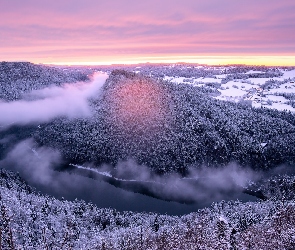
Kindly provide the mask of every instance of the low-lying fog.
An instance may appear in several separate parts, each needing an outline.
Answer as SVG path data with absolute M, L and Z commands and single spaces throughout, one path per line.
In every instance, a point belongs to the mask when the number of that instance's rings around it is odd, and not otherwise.
M 147 167 L 136 164 L 132 159 L 117 164 L 115 170 L 108 165 L 96 166 L 102 172 L 110 172 L 118 179 L 160 184 L 160 190 L 151 190 L 168 199 L 177 200 L 187 199 L 194 201 L 194 205 L 189 205 L 165 201 L 144 195 L 123 190 L 102 181 L 95 180 L 67 172 L 61 172 L 52 170 L 64 164 L 63 158 L 58 151 L 52 148 L 38 146 L 30 137 L 14 144 L 0 161 L 0 167 L 18 171 L 25 180 L 40 191 L 59 198 L 64 197 L 71 200 L 76 198 L 91 201 L 101 207 L 113 207 L 119 210 L 146 211 L 153 211 L 171 214 L 184 214 L 209 205 L 214 201 L 219 201 L 223 199 L 234 199 L 238 198 L 244 200 L 255 199 L 241 192 L 241 188 L 250 180 L 254 180 L 259 176 L 250 169 L 241 168 L 235 164 L 231 164 L 225 167 L 212 169 L 204 168 L 197 170 L 191 170 L 190 174 L 184 179 L 177 174 L 171 175 L 159 176 L 151 173 Z M 98 95 L 107 77 L 103 74 L 96 74 L 90 83 L 67 84 L 62 87 L 54 86 L 32 92 L 24 96 L 22 100 L 11 102 L 0 102 L 0 130 L 4 131 L 13 125 L 37 125 L 48 122 L 53 119 L 64 115 L 70 119 L 91 116 L 91 110 L 87 100 Z M 11 136 L 4 136 L 0 139 L 0 143 L 10 144 Z M 85 167 L 93 167 L 90 162 Z

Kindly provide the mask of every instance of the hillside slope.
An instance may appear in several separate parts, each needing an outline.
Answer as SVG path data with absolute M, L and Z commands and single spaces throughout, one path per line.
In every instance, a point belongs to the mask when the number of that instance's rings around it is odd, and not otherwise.
M 24 94 L 29 92 L 33 90 L 40 89 L 47 87 L 51 85 L 55 85 L 59 86 L 65 83 L 71 83 L 79 81 L 84 81 L 89 80 L 88 76 L 85 74 L 76 70 L 71 71 L 70 69 L 66 71 L 62 69 L 42 65 L 38 65 L 27 62 L 0 62 L 0 99 L 7 101 L 11 101 L 16 100 L 22 98 Z
M 295 115 L 290 112 L 281 112 L 274 110 L 254 108 L 244 105 L 211 99 L 207 89 L 184 84 L 169 83 L 129 72 L 117 70 L 110 75 L 105 84 L 103 94 L 90 102 L 93 109 L 93 117 L 88 119 L 78 119 L 70 121 L 65 119 L 59 119 L 42 127 L 34 134 L 34 138 L 41 144 L 57 148 L 72 162 L 81 163 L 88 161 L 94 162 L 98 165 L 104 163 L 115 165 L 119 162 L 131 158 L 157 172 L 164 173 L 176 171 L 185 175 L 190 167 L 211 166 L 219 166 L 234 162 L 257 169 L 267 169 L 283 164 L 292 165 L 295 161 Z

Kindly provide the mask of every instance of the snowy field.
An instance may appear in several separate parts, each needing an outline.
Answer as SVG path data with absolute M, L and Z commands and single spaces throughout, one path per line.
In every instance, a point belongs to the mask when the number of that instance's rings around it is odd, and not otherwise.
M 280 110 L 287 110 L 295 112 L 294 103 L 293 108 L 288 99 L 283 96 L 286 94 L 290 94 L 295 96 L 295 70 L 288 70 L 280 69 L 283 75 L 280 77 L 267 78 L 261 77 L 254 78 L 250 77 L 247 79 L 236 79 L 228 81 L 224 81 L 229 74 L 218 74 L 211 77 L 190 78 L 180 77 L 169 77 L 165 76 L 164 79 L 173 82 L 190 84 L 201 87 L 214 83 L 216 84 L 214 88 L 220 92 L 220 96 L 213 97 L 220 100 L 239 102 L 244 100 L 249 102 L 254 107 L 263 107 Z M 262 74 L 265 72 L 251 70 L 243 74 Z M 269 84 L 269 86 L 265 86 L 270 80 L 274 84 Z

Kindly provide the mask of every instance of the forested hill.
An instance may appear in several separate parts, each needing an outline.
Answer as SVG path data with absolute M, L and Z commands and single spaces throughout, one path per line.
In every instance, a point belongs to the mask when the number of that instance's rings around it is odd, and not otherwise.
M 80 162 L 91 161 L 97 164 L 108 163 L 115 165 L 119 161 L 132 158 L 141 164 L 146 165 L 157 172 L 163 173 L 176 171 L 185 174 L 189 167 L 210 166 L 219 166 L 234 162 L 257 169 L 265 169 L 277 166 L 281 164 L 295 164 L 295 117 L 293 113 L 262 108 L 253 108 L 244 103 L 233 103 L 217 100 L 210 97 L 212 93 L 206 88 L 197 87 L 190 85 L 167 82 L 137 74 L 120 70 L 116 70 L 111 73 L 104 86 L 103 93 L 91 101 L 93 112 L 92 118 L 71 120 L 63 119 L 58 119 L 49 124 L 43 126 L 34 134 L 34 138 L 41 144 L 57 148 L 72 162 Z
M 26 171 L 26 176 L 31 174 L 41 178 L 46 171 L 32 172 L 37 170 L 47 158 L 55 158 L 50 149 L 61 152 L 68 162 L 62 160 L 62 166 L 68 166 L 67 162 L 76 163 L 92 162 L 95 168 L 106 162 L 113 166 L 124 160 L 134 159 L 126 162 L 133 167 L 138 167 L 137 174 L 145 168 L 136 164 L 143 164 L 158 173 L 178 172 L 185 175 L 189 168 L 198 168 L 202 166 L 219 167 L 234 162 L 257 169 L 269 169 L 283 164 L 292 166 L 290 173 L 294 173 L 295 117 L 293 113 L 289 112 L 249 107 L 247 102 L 235 103 L 221 101 L 210 97 L 216 95 L 217 90 L 180 83 L 166 82 L 160 79 L 121 70 L 114 70 L 98 93 L 85 96 L 85 106 L 90 105 L 90 114 L 84 118 L 65 118 L 65 113 L 41 121 L 37 119 L 27 123 L 10 123 L 0 127 L 0 149 L 1 167 L 12 168 L 14 164 Z M 213 203 L 212 206 L 184 216 L 171 216 L 152 213 L 123 212 L 110 208 L 99 208 L 93 204 L 77 200 L 73 201 L 61 200 L 38 193 L 24 181 L 20 175 L 0 168 L 0 249 L 7 249 L 202 249 L 294 249 L 295 216 L 294 189 L 295 175 L 282 175 L 267 177 L 246 187 L 248 193 L 259 193 L 266 201 L 244 203 L 236 201 Z M 34 100 L 21 99 L 34 89 L 41 89 L 52 84 L 60 86 L 67 82 L 88 81 L 87 71 L 34 65 L 29 63 L 12 63 L 2 62 L 0 66 L 0 99 L 4 109 L 14 103 L 33 103 Z M 23 158 L 23 152 L 32 154 L 38 161 Z M 128 165 L 125 170 L 129 178 L 133 174 Z M 217 177 L 213 181 L 221 179 L 216 168 L 212 171 Z M 89 85 L 97 83 L 100 88 L 102 82 L 91 81 Z M 163 180 L 168 180 L 170 175 L 163 175 Z M 38 144 L 30 143 L 32 136 Z M 276 169 L 262 174 L 276 173 Z M 191 178 L 182 178 L 190 183 Z M 148 171 L 151 176 L 160 177 Z M 18 158 L 11 162 L 9 158 Z M 36 168 L 29 166 L 35 163 Z M 200 189 L 193 192 L 204 192 Z M 184 187 L 180 192 L 187 191 Z M 49 147 L 37 147 L 44 145 Z
M 163 215 L 152 213 L 119 212 L 114 209 L 98 208 L 91 203 L 76 200 L 72 202 L 64 200 L 58 200 L 52 197 L 38 194 L 14 173 L 0 168 L 0 243 L 1 249 L 130 249 L 244 249 L 294 249 L 295 204 L 293 200 L 287 201 L 276 200 L 261 202 L 251 202 L 243 203 L 236 201 L 214 203 L 211 208 L 206 208 L 182 217 Z
M 59 68 L 33 64 L 28 62 L 0 62 L 0 98 L 7 101 L 11 101 L 22 98 L 23 95 L 33 90 L 40 89 L 52 85 L 56 85 L 58 86 L 64 83 L 71 83 L 79 81 L 84 81 L 89 80 L 87 75 L 84 73 L 76 70 L 72 70 L 68 69 L 66 70 Z

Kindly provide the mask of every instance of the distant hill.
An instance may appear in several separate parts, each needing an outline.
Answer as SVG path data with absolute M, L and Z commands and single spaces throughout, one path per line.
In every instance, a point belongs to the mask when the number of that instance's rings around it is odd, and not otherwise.
M 51 66 L 38 65 L 27 62 L 0 62 L 0 98 L 7 101 L 11 101 L 16 100 L 22 98 L 23 94 L 27 93 L 33 90 L 40 89 L 52 85 L 56 85 L 58 86 L 64 83 L 70 83 L 80 81 L 84 81 L 89 80 L 87 75 L 80 72 L 76 70 L 64 70 L 60 68 L 50 67 Z
M 132 158 L 137 162 L 148 166 L 157 173 L 177 172 L 185 174 L 190 167 L 209 166 L 216 167 L 234 162 L 257 169 L 266 169 L 283 164 L 295 164 L 295 117 L 293 113 L 266 109 L 254 108 L 242 103 L 233 103 L 216 100 L 210 97 L 210 89 L 184 84 L 171 83 L 122 70 L 116 70 L 111 73 L 104 86 L 103 94 L 90 102 L 93 109 L 93 117 L 89 119 L 78 119 L 70 121 L 65 119 L 58 119 L 49 124 L 43 126 L 34 134 L 34 138 L 41 144 L 51 146 L 60 150 L 69 161 L 77 163 L 88 161 L 95 162 L 96 164 L 107 163 L 114 165 L 120 161 Z

